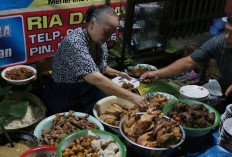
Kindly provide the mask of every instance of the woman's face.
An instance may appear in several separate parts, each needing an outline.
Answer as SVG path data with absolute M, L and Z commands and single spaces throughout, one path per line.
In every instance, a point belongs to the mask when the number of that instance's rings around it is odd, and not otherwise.
M 89 26 L 89 33 L 91 37 L 91 39 L 95 42 L 99 44 L 102 44 L 109 40 L 109 39 L 114 32 L 115 32 L 118 25 L 118 18 L 117 16 L 113 16 L 108 14 L 105 14 L 104 17 L 104 19 L 98 23 L 94 17 L 90 22 Z

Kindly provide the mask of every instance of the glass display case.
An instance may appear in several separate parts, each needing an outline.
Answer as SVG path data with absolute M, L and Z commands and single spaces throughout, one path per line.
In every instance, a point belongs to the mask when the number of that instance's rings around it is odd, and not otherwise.
M 165 49 L 165 45 L 167 40 L 168 26 L 168 19 L 166 15 L 168 11 L 167 6 L 168 1 L 157 1 L 159 0 L 151 1 L 134 1 L 128 0 L 127 2 L 125 15 L 121 19 L 121 27 L 123 27 L 123 32 L 122 53 L 121 51 L 122 59 L 121 69 L 124 65 L 123 63 L 125 55 L 125 52 L 129 52 L 132 56 L 144 53 L 144 50 L 152 49 L 154 50 L 158 49 L 162 51 Z
M 134 21 L 134 22 L 137 26 L 138 30 L 132 35 L 133 37 L 133 42 L 137 50 L 142 50 L 156 47 L 160 47 L 164 44 L 166 39 L 165 37 L 168 25 L 167 20 L 165 17 L 164 8 L 164 2 L 151 2 L 153 3 L 143 4 L 139 4 L 135 6 Z

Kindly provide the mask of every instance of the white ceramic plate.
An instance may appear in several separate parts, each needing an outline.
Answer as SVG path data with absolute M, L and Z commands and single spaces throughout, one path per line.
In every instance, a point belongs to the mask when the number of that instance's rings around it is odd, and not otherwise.
M 182 87 L 181 87 L 179 91 L 181 95 L 182 94 L 184 97 L 191 98 L 197 98 L 195 99 L 205 98 L 209 96 L 209 91 L 205 88 L 201 86 L 193 85 L 187 85 Z
M 229 118 L 225 120 L 223 124 L 223 128 L 232 136 L 232 118 Z
M 124 82 L 132 84 L 134 87 L 135 88 L 139 87 L 140 83 L 137 79 L 133 78 L 130 80 L 129 80 L 125 78 L 120 77 L 116 77 L 112 79 L 113 82 L 121 87 L 122 87 L 122 86 Z

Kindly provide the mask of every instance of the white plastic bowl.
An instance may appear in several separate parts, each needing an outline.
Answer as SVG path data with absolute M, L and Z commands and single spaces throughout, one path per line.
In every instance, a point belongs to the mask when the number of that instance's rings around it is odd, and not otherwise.
M 52 125 L 53 121 L 54 120 L 56 115 L 51 115 L 53 116 L 48 117 L 39 123 L 36 127 L 34 131 L 34 135 L 38 138 L 41 138 L 42 131 L 45 130 L 49 129 Z M 89 115 L 90 116 L 86 119 L 89 121 L 96 124 L 99 128 L 100 130 L 104 130 L 104 128 L 102 124 L 95 118 L 93 116 Z M 84 116 L 87 114 L 79 112 L 75 112 L 72 114 L 76 117 L 80 116 Z M 68 112 L 65 112 L 66 117 L 68 114 Z M 64 113 L 59 113 L 62 114 Z
M 30 66 L 24 65 L 19 65 L 15 66 L 9 67 L 3 70 L 1 74 L 2 78 L 6 80 L 8 82 L 15 85 L 25 85 L 32 81 L 35 77 L 37 72 L 36 69 Z M 20 68 L 26 68 L 33 71 L 34 73 L 35 74 L 31 77 L 23 80 L 12 80 L 5 77 L 6 72 L 11 70 L 13 69 L 17 69 Z
M 193 85 L 188 85 L 181 87 L 179 91 L 180 92 L 180 96 L 184 99 L 197 99 L 195 100 L 205 99 L 209 97 L 209 91 L 205 88 L 201 86 Z
M 115 96 L 109 96 L 107 97 L 106 97 L 98 101 L 95 105 L 93 109 L 93 113 L 96 118 L 107 127 L 111 130 L 117 134 L 121 135 L 120 134 L 119 127 L 108 124 L 105 122 L 99 119 L 100 115 L 104 114 L 108 108 L 112 105 L 113 102 L 120 105 L 125 105 L 131 107 L 135 106 L 134 105 L 134 104 L 124 99 L 119 98 Z

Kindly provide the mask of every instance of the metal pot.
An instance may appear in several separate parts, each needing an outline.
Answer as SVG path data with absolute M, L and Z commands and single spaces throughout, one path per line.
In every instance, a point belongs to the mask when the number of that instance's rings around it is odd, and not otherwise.
M 136 156 L 153 157 L 164 157 L 171 156 L 171 154 L 173 154 L 178 146 L 179 146 L 184 142 L 185 138 L 185 132 L 183 128 L 179 125 L 181 131 L 183 136 L 182 140 L 174 146 L 170 148 L 152 148 L 140 145 L 130 140 L 124 133 L 122 126 L 125 119 L 124 119 L 120 121 L 119 129 L 121 134 L 125 140 L 124 141 L 127 146 L 134 152 L 138 155 Z M 138 115 L 145 114 L 142 112 L 138 113 L 136 114 Z M 168 117 L 164 116 L 164 118 L 171 119 Z

